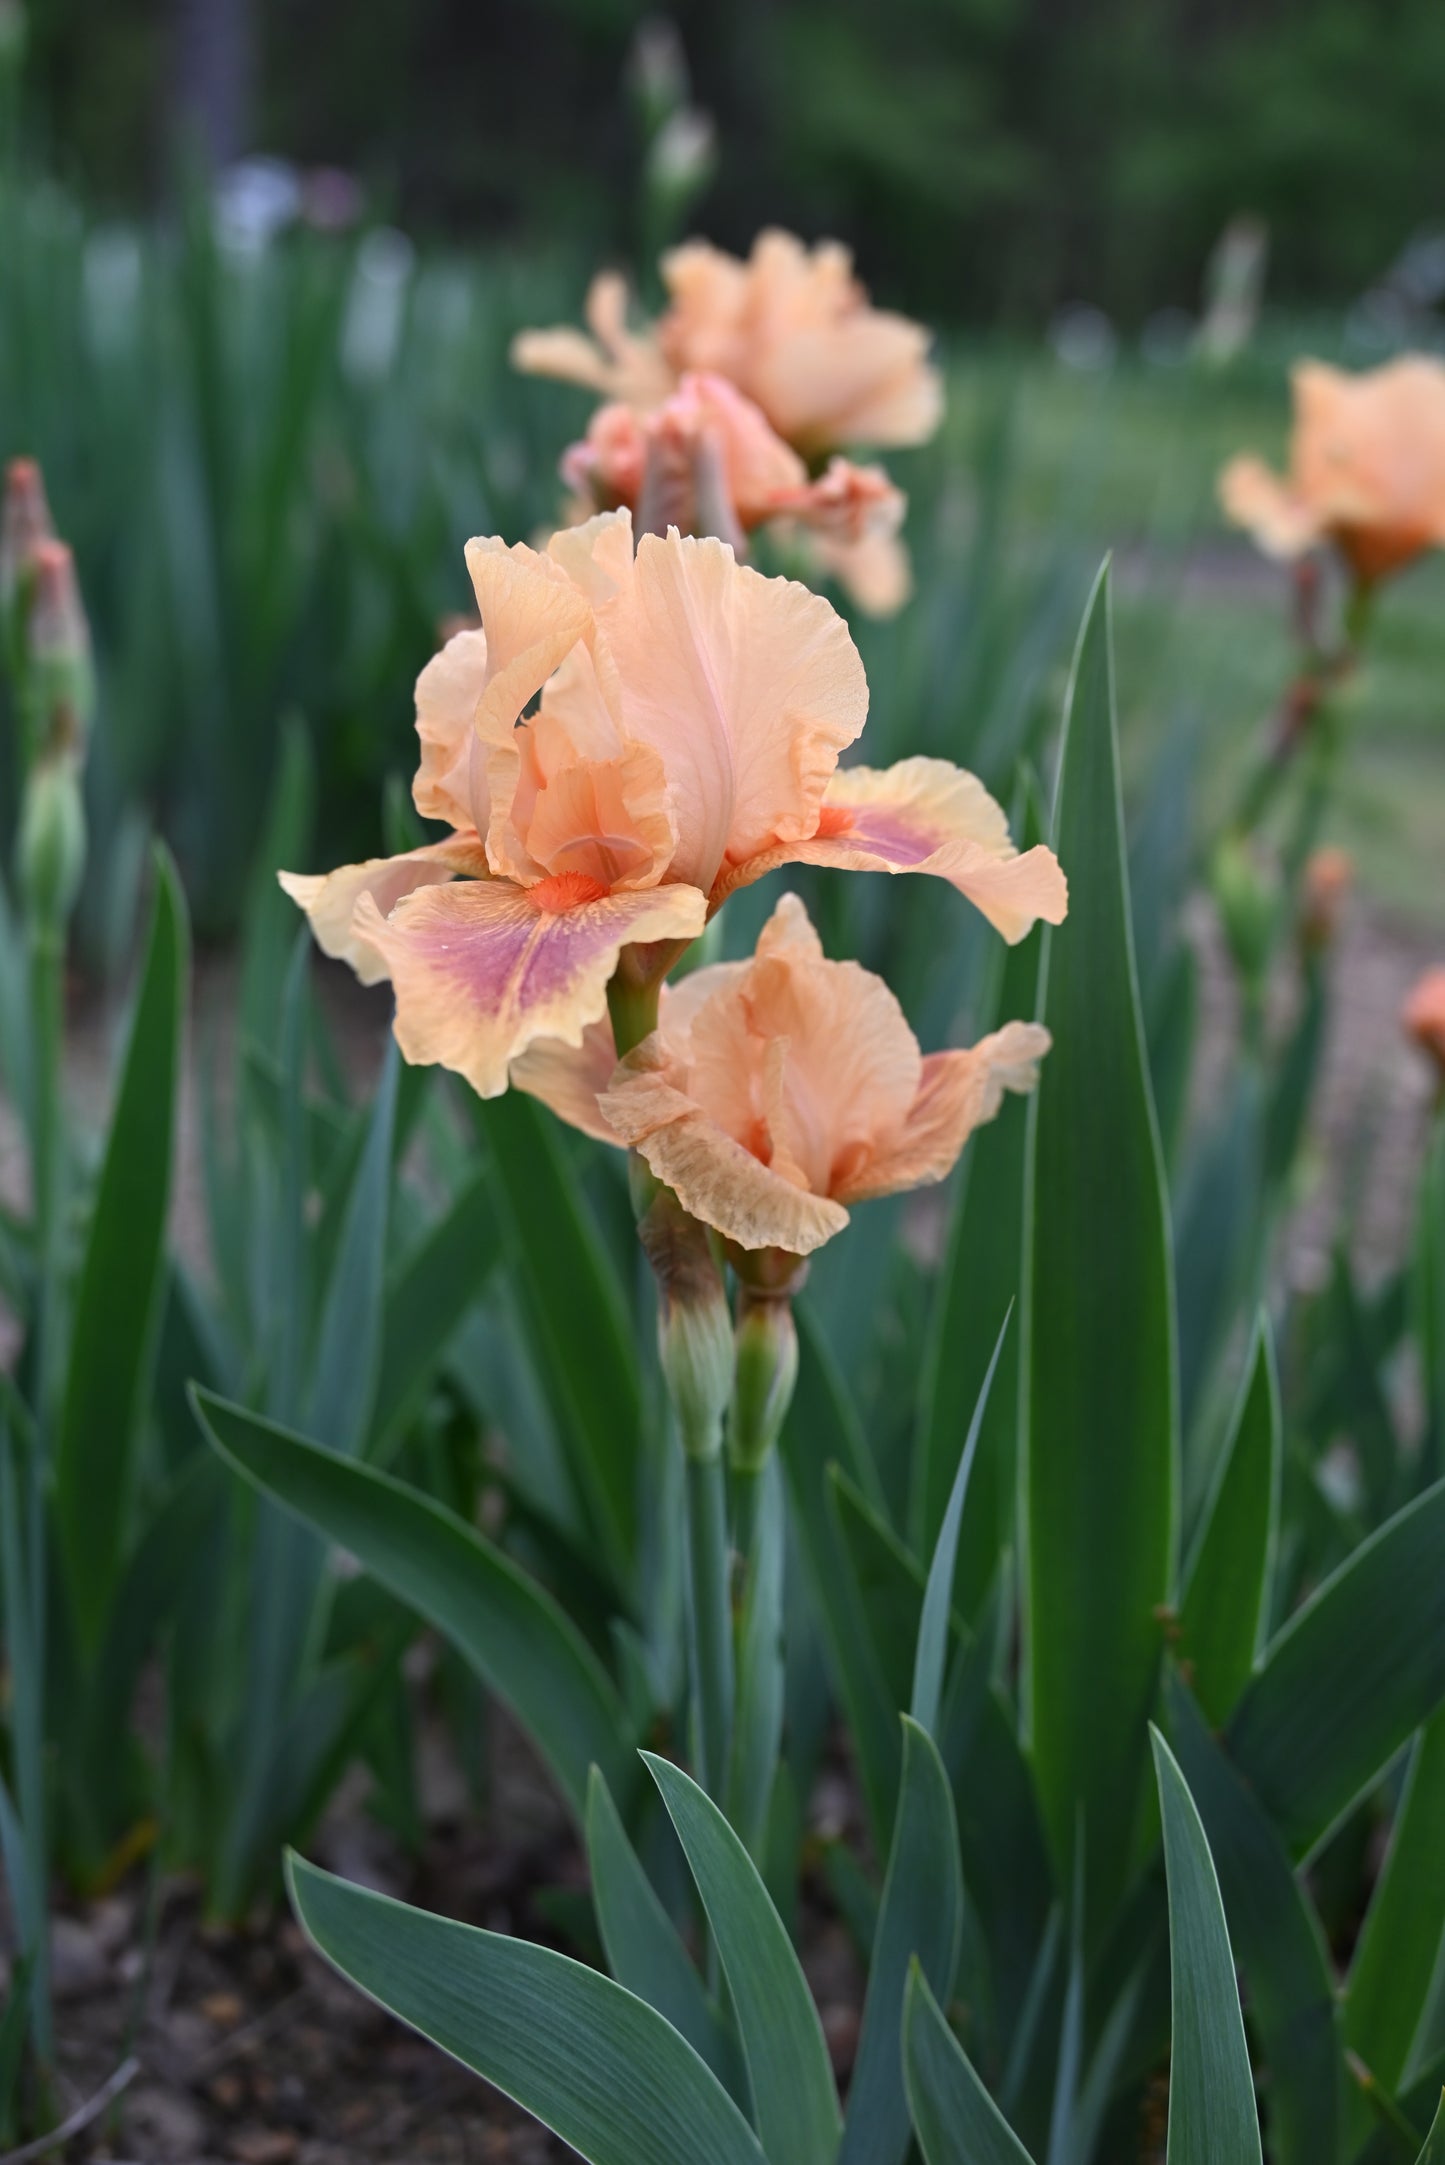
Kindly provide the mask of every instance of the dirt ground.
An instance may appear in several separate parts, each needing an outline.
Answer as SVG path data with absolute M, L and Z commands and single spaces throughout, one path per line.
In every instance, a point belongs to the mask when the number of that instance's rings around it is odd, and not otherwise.
M 136 2068 L 122 2093 L 65 2149 L 66 2158 L 124 2160 L 126 2165 L 404 2165 L 534 2165 L 574 2156 L 506 2100 L 367 2002 L 312 1953 L 290 1917 L 271 1913 L 241 1932 L 216 1930 L 200 1921 L 194 1889 L 178 1881 L 163 1887 L 149 1953 L 145 1951 L 143 1875 L 120 1893 L 57 1918 L 55 1978 L 62 2111 L 82 2110 L 128 2062 Z M 586 1892 L 585 1865 L 569 1824 L 518 1732 L 499 1722 L 495 1728 L 494 1798 L 484 1827 L 467 1807 L 463 1787 L 439 1732 L 429 1737 L 421 1789 L 432 1822 L 424 1856 L 410 1859 L 365 1815 L 355 1785 L 342 1793 L 308 1850 L 346 1877 L 493 1930 L 560 1945 L 546 1909 L 547 1891 Z M 846 2080 L 856 2043 L 862 1980 L 850 1944 L 837 1921 L 816 1903 L 807 1911 L 806 1961 L 840 2080 Z M 815 1802 L 815 1823 L 853 1809 L 842 1777 L 825 1775 Z

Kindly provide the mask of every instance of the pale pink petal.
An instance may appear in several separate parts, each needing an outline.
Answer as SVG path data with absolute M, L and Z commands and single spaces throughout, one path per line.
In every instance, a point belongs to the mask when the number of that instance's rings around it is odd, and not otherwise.
M 688 1212 L 746 1250 L 778 1248 L 797 1255 L 808 1255 L 849 1222 L 845 1208 L 828 1198 L 815 1196 L 771 1170 L 717 1126 L 688 1097 L 646 1066 L 657 1045 L 653 1038 L 627 1057 L 599 1101 L 602 1111 L 621 1141 L 637 1149 L 657 1177 L 674 1190 Z
M 417 811 L 425 818 L 439 819 L 486 834 L 489 816 L 484 760 L 474 721 L 487 679 L 487 643 L 483 631 L 469 628 L 456 633 L 423 669 L 416 683 L 416 726 L 421 745 L 420 765 L 412 787 Z
M 678 839 L 673 875 L 709 889 L 725 857 L 745 858 L 769 842 L 810 834 L 839 751 L 860 734 L 866 714 L 867 690 L 862 664 L 845 625 L 828 603 L 794 582 L 766 578 L 736 563 L 732 550 L 717 541 L 644 536 L 639 543 L 632 591 L 598 610 L 599 634 L 619 672 L 625 735 L 656 746 L 672 783 Z
M 691 939 L 701 930 L 706 906 L 698 891 L 676 885 L 617 895 L 598 893 L 595 882 L 565 874 L 528 890 L 499 879 L 412 894 L 385 921 L 365 897 L 358 908 L 357 932 L 381 953 L 396 990 L 395 1033 L 403 1054 L 412 1064 L 440 1064 L 461 1073 L 483 1097 L 506 1089 L 509 1063 L 538 1039 L 554 1038 L 574 1046 L 605 1011 L 607 985 L 624 944 Z
M 1011 1023 L 971 1048 L 925 1056 L 917 1094 L 901 1127 L 882 1135 L 873 1153 L 860 1159 L 834 1186 L 834 1195 L 848 1203 L 941 1181 L 953 1168 L 970 1133 L 996 1116 L 1006 1091 L 1027 1094 L 1038 1084 L 1038 1063 L 1050 1047 L 1049 1032 L 1037 1024 Z
M 801 862 L 844 869 L 925 873 L 945 878 L 973 903 L 1011 945 L 1041 920 L 1057 925 L 1067 913 L 1067 884 L 1053 852 L 1040 844 L 1021 854 L 1014 849 L 1004 813 L 977 778 L 945 761 L 916 756 L 883 771 L 857 767 L 840 770 L 829 784 L 817 832 L 803 842 L 779 842 L 728 869 L 713 890 L 712 905 L 784 863 Z
M 402 898 L 417 889 L 450 881 L 459 875 L 484 880 L 488 870 L 486 854 L 477 835 L 461 832 L 447 840 L 393 857 L 373 859 L 318 876 L 278 872 L 279 885 L 307 915 L 318 943 L 328 956 L 348 962 L 364 985 L 378 983 L 389 974 L 380 951 L 352 923 L 357 904 L 366 895 L 381 915 L 386 917 Z

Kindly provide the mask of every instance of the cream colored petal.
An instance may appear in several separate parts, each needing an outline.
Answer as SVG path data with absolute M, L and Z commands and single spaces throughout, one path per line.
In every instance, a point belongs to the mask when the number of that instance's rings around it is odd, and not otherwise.
M 830 1198 L 818 1197 L 780 1177 L 711 1122 L 689 1098 L 643 1065 L 652 1041 L 648 1041 L 624 1061 L 599 1101 L 604 1115 L 622 1141 L 637 1149 L 656 1176 L 675 1191 L 688 1212 L 747 1250 L 776 1247 L 797 1255 L 808 1255 L 848 1223 L 848 1212 Z
M 712 905 L 784 863 L 801 862 L 844 869 L 926 873 L 946 879 L 972 902 L 1011 945 L 1024 937 L 1036 922 L 1062 923 L 1067 911 L 1067 884 L 1053 852 L 1040 844 L 1019 855 L 1010 839 L 1005 814 L 976 777 L 943 761 L 916 756 L 883 771 L 857 767 L 840 770 L 829 784 L 817 833 L 800 843 L 779 843 L 728 869 L 712 891 Z
M 1037 1085 L 1039 1061 L 1050 1048 L 1049 1032 L 1036 1024 L 1012 1023 L 966 1050 L 944 1052 L 924 1057 L 919 1088 L 904 1124 L 882 1140 L 870 1158 L 861 1159 L 833 1191 L 848 1203 L 941 1181 L 952 1170 L 970 1133 L 996 1116 L 1006 1091 L 1028 1094 Z
M 1231 460 L 1221 473 L 1218 486 L 1220 504 L 1229 521 L 1250 533 L 1266 554 L 1287 559 L 1296 557 L 1317 544 L 1322 537 L 1321 523 L 1305 501 L 1257 458 L 1242 456 Z
M 277 872 L 279 884 L 307 915 L 318 943 L 328 956 L 348 962 L 364 985 L 381 982 L 389 973 L 379 950 L 359 932 L 352 920 L 360 898 L 369 897 L 381 916 L 387 916 L 401 899 L 416 889 L 450 881 L 460 875 L 484 880 L 488 870 L 486 855 L 476 834 L 460 833 L 450 839 L 393 857 L 370 860 L 319 876 Z
M 356 932 L 382 954 L 396 990 L 395 1035 L 405 1058 L 413 1064 L 440 1064 L 462 1074 L 482 1096 L 498 1095 L 507 1085 L 508 1066 L 532 1043 L 549 1037 L 574 1046 L 605 1011 L 607 985 L 626 943 L 692 939 L 701 928 L 706 907 L 697 891 L 675 885 L 622 895 L 596 895 L 595 883 L 562 878 L 528 891 L 500 879 L 412 894 L 385 921 L 366 896 L 358 906 Z M 542 905 L 543 895 L 556 895 L 569 905 L 553 909 Z
M 678 836 L 674 875 L 709 889 L 725 856 L 745 858 L 767 843 L 810 833 L 840 750 L 860 734 L 866 714 L 867 690 L 862 664 L 845 625 L 830 605 L 795 582 L 767 578 L 737 563 L 730 548 L 716 540 L 679 538 L 641 537 L 632 593 L 598 610 L 599 633 L 619 672 L 627 736 L 656 746 L 672 784 Z
M 474 720 L 487 679 L 487 644 L 484 632 L 468 628 L 455 634 L 423 669 L 416 683 L 416 730 L 421 743 L 420 765 L 412 788 L 417 811 L 425 818 L 439 819 L 486 834 L 489 814 L 484 761 L 479 756 Z
M 585 1028 L 580 1046 L 575 1047 L 555 1039 L 536 1040 L 511 1063 L 510 1085 L 534 1096 L 569 1125 L 613 1147 L 622 1147 L 618 1134 L 602 1115 L 598 1101 L 600 1093 L 605 1090 L 618 1063 L 610 1017 L 605 1014 Z

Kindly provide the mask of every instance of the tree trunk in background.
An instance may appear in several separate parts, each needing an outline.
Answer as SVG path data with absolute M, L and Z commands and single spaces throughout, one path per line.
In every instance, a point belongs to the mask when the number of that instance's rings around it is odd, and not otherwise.
M 183 155 L 200 156 L 211 171 L 223 168 L 250 148 L 255 29 L 253 0 L 174 0 L 175 16 L 174 116 L 172 133 Z

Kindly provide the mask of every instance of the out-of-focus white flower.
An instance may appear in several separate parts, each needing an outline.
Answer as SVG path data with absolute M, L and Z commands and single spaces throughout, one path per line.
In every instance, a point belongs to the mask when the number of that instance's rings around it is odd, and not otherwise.
M 214 213 L 217 232 L 222 243 L 241 253 L 259 253 L 299 215 L 302 203 L 302 182 L 296 168 L 287 161 L 266 155 L 237 160 L 217 177 L 214 193 Z

